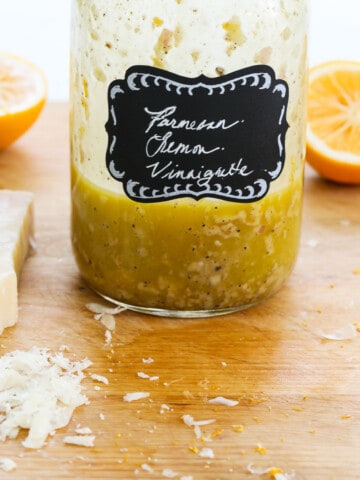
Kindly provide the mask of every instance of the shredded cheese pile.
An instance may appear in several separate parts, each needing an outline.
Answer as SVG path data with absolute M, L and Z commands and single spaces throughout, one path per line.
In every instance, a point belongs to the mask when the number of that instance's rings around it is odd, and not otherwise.
M 47 349 L 34 347 L 28 351 L 14 351 L 5 355 L 0 358 L 0 440 L 4 441 L 8 438 L 16 438 L 20 429 L 28 429 L 28 435 L 22 443 L 25 448 L 42 448 L 49 434 L 53 434 L 55 430 L 64 427 L 69 423 L 75 408 L 88 402 L 87 397 L 81 393 L 82 389 L 81 382 L 84 377 L 83 371 L 91 365 L 90 361 L 86 359 L 76 362 L 71 361 L 64 357 L 61 352 L 52 356 Z

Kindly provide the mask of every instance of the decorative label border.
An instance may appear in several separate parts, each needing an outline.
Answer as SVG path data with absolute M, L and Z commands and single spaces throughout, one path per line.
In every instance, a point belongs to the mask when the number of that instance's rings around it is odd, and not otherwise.
M 197 200 L 208 196 L 235 202 L 254 202 L 264 197 L 267 193 L 271 182 L 280 177 L 285 161 L 285 136 L 289 126 L 286 119 L 289 90 L 286 82 L 276 79 L 273 69 L 265 64 L 246 68 L 218 78 L 209 78 L 202 75 L 192 79 L 148 66 L 133 66 L 126 72 L 125 80 L 116 80 L 111 83 L 108 90 L 109 117 L 106 126 L 108 141 L 106 156 L 106 165 L 112 177 L 123 183 L 125 193 L 132 199 L 139 202 L 159 202 L 184 197 L 191 197 Z

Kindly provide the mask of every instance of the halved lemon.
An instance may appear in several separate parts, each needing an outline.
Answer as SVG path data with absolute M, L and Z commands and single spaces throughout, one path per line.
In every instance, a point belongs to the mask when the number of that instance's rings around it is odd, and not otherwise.
M 341 183 L 360 183 L 360 62 L 348 61 L 332 61 L 321 64 L 310 69 L 309 78 L 307 138 L 307 162 L 322 176 L 330 180 Z
M 0 52 L 0 150 L 8 146 L 26 132 L 31 125 L 36 121 L 45 103 L 46 99 L 47 87 L 44 75 L 40 69 L 25 59 L 8 53 L 4 53 Z

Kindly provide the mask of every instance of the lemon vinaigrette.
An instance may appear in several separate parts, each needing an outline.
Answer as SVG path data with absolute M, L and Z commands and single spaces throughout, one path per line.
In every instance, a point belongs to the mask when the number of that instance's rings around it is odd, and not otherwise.
M 94 1 L 73 0 L 73 30 L 71 64 L 71 161 L 72 183 L 72 244 L 78 267 L 87 284 L 104 297 L 131 309 L 159 315 L 189 317 L 216 315 L 250 307 L 277 291 L 288 277 L 296 260 L 300 233 L 305 136 L 306 56 L 307 4 L 301 0 L 222 0 Z

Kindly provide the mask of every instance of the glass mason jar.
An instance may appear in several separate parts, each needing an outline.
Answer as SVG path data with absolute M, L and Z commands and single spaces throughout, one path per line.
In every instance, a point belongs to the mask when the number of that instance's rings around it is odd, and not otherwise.
M 291 272 L 297 256 L 301 221 L 307 72 L 307 1 L 300 0 L 73 0 L 72 25 L 71 80 L 72 244 L 78 267 L 88 285 L 105 298 L 137 311 L 167 316 L 191 317 L 216 315 L 243 309 L 256 304 L 278 290 Z

